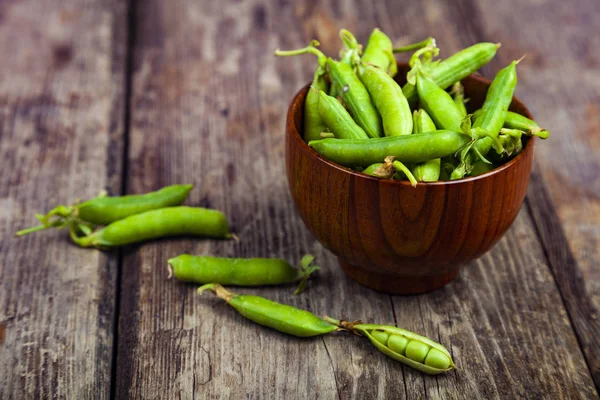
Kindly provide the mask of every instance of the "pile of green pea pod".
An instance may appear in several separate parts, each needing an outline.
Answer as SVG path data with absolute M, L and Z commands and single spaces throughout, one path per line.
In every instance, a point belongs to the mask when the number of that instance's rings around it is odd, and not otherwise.
M 69 206 L 59 205 L 45 215 L 37 214 L 36 216 L 41 225 L 19 231 L 15 235 L 20 236 L 51 228 L 68 228 L 72 241 L 82 247 L 110 248 L 169 236 L 200 236 L 226 239 L 236 237 L 229 232 L 227 217 L 219 211 L 205 208 L 182 206 L 193 186 L 189 185 L 171 185 L 156 191 L 140 195 L 112 196 L 101 195 L 81 203 Z
M 443 60 L 434 60 L 439 51 L 433 38 L 395 49 L 391 39 L 378 29 L 374 29 L 363 52 L 355 37 L 343 28 L 339 33 L 343 44 L 339 60 L 328 57 L 317 49 L 318 41 L 313 41 L 306 48 L 288 51 L 276 50 L 275 55 L 282 56 L 312 54 L 317 56 L 318 64 L 304 106 L 303 137 L 314 150 L 329 160 L 379 178 L 408 179 L 414 187 L 419 182 L 458 179 L 487 172 L 519 153 L 523 146 L 522 137 L 534 135 L 546 140 L 550 133 L 530 119 L 508 110 L 517 82 L 516 67 L 520 60 L 514 61 L 496 75 L 489 88 L 483 107 L 472 114 L 467 113 L 461 80 L 475 72 L 493 58 L 501 44 L 479 43 L 462 50 Z M 394 79 L 398 69 L 394 53 L 413 51 L 406 83 L 402 88 Z
M 301 268 L 294 268 L 285 260 L 273 258 L 231 258 L 182 254 L 168 260 L 169 277 L 174 276 L 181 281 L 205 284 L 198 289 L 200 294 L 207 289 L 211 290 L 245 317 L 259 324 L 299 337 L 311 337 L 337 331 L 349 331 L 367 337 L 376 348 L 387 356 L 428 374 L 440 374 L 455 367 L 450 354 L 443 346 L 420 335 L 392 326 L 343 321 L 327 317 L 321 318 L 307 311 L 256 296 L 235 294 L 226 290 L 222 285 L 248 286 L 279 285 L 295 282 L 300 282 L 294 294 L 298 294 L 304 290 L 308 280 L 319 267 L 312 264 L 314 257 L 306 254 L 301 261 Z M 110 248 L 162 237 L 185 235 L 221 238 L 231 238 L 226 217 L 219 211 L 196 207 L 182 206 L 193 185 L 171 185 L 154 192 L 139 195 L 111 196 L 101 195 L 93 199 L 69 206 L 59 205 L 44 215 L 36 215 L 41 225 L 19 231 L 17 237 L 52 228 L 68 228 L 72 241 L 82 247 Z

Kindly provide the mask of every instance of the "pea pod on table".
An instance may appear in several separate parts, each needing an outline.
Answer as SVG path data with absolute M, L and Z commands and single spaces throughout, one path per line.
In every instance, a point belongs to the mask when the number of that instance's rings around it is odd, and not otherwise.
M 425 337 L 398 327 L 386 325 L 372 324 L 365 324 L 354 322 L 347 322 L 325 317 L 325 320 L 333 324 L 337 324 L 342 328 L 359 334 L 367 337 L 378 350 L 387 356 L 420 371 L 431 375 L 435 375 L 450 371 L 451 369 L 455 368 L 451 355 L 444 346 Z
M 104 248 L 120 246 L 157 238 L 186 235 L 219 238 L 230 238 L 235 237 L 229 232 L 227 218 L 222 213 L 216 210 L 197 207 L 177 206 L 148 211 L 130 216 L 112 223 L 83 237 L 78 234 L 77 227 L 72 224 L 69 228 L 71 238 L 76 244 L 82 247 L 91 247 Z
M 201 294 L 206 290 L 210 290 L 218 297 L 224 300 L 243 316 L 261 325 L 277 330 L 281 332 L 299 337 L 311 337 L 326 334 L 330 332 L 338 330 L 337 326 L 326 321 L 308 311 L 303 310 L 287 305 L 275 302 L 262 297 L 251 295 L 241 295 L 229 292 L 219 284 L 211 283 L 203 286 L 198 289 L 198 293 Z
M 87 226 L 91 229 L 96 225 L 105 225 L 132 215 L 138 214 L 143 212 L 182 204 L 188 196 L 194 185 L 173 185 L 165 187 L 157 191 L 139 195 L 109 196 L 102 195 L 79 204 L 69 206 L 59 205 L 45 215 L 36 215 L 42 225 L 22 230 L 16 233 L 19 236 L 53 227 L 63 227 L 75 221 L 82 227 Z
M 203 256 L 196 256 L 184 254 L 168 260 L 170 270 L 175 277 L 181 281 L 198 283 L 202 284 L 209 283 L 217 283 L 223 285 L 248 286 L 275 285 L 296 282 L 300 282 L 295 294 L 301 293 L 304 289 L 307 281 L 311 274 L 319 270 L 318 266 L 311 265 L 314 257 L 306 254 L 302 259 L 300 269 L 294 268 L 285 260 L 272 258 L 250 258 L 246 259 Z
M 304 105 L 304 133 L 303 137 L 306 142 L 313 140 L 319 139 L 321 133 L 327 130 L 326 125 L 319 115 L 318 109 L 319 103 L 319 98 L 318 93 L 310 90 L 307 94 Z M 318 60 L 318 65 L 315 71 L 311 85 L 313 89 L 327 92 L 329 89 L 329 84 L 327 80 L 325 68 L 326 60 L 326 56 L 315 48 L 319 45 L 319 41 L 313 40 L 306 48 L 288 51 L 276 50 L 274 55 L 281 56 L 290 56 L 304 54 L 313 54 L 317 56 Z

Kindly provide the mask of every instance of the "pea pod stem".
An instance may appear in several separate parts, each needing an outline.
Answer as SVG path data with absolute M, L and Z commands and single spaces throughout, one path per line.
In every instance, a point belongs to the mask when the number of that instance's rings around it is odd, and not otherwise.
M 392 165 L 395 171 L 399 172 L 403 172 L 411 183 L 411 186 L 416 187 L 418 182 L 417 181 L 412 173 L 408 167 L 406 166 L 401 162 L 392 158 Z
M 434 37 L 429 37 L 428 38 L 422 41 L 410 44 L 405 46 L 393 48 L 393 53 L 400 53 L 407 52 L 420 49 L 427 46 L 436 46 L 436 42 Z
M 316 48 L 321 44 L 317 40 L 313 40 L 309 45 L 305 47 L 300 49 L 290 50 L 284 50 L 276 49 L 274 54 L 277 56 L 293 56 L 307 54 L 312 54 L 316 56 L 318 61 L 319 66 L 324 68 L 327 60 L 327 56 Z

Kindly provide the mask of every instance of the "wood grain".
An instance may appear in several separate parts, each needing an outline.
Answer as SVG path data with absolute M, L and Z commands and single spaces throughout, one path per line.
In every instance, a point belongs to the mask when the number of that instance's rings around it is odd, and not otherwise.
M 148 398 L 366 398 L 496 398 L 541 397 L 594 398 L 597 394 L 528 212 L 524 209 L 507 234 L 492 251 L 467 267 L 458 279 L 442 290 L 418 297 L 391 297 L 371 291 L 346 278 L 331 255 L 313 239 L 294 210 L 286 186 L 283 158 L 285 110 L 294 93 L 310 79 L 315 61 L 309 57 L 281 60 L 273 58 L 272 49 L 302 47 L 315 35 L 331 55 L 337 50 L 336 33 L 341 26 L 354 30 L 362 41 L 375 25 L 406 42 L 434 34 L 448 53 L 483 37 L 481 27 L 451 21 L 457 10 L 438 1 L 390 2 L 373 6 L 349 2 L 300 6 L 284 2 L 203 2 L 180 0 L 167 3 L 154 0 L 136 6 L 136 38 L 131 113 L 128 186 L 129 192 L 144 192 L 176 181 L 196 184 L 189 203 L 225 210 L 241 242 L 166 240 L 128 248 L 123 263 L 119 325 L 117 397 Z M 236 256 L 278 256 L 296 263 L 306 251 L 316 255 L 323 270 L 304 296 L 290 296 L 292 288 L 240 289 L 322 314 L 396 324 L 430 336 L 450 348 L 460 369 L 444 376 L 428 377 L 385 358 L 359 337 L 338 334 L 302 341 L 254 325 L 214 298 L 197 296 L 193 286 L 167 280 L 166 259 L 183 252 Z
M 78 249 L 70 244 L 64 231 L 42 232 L 21 238 L 14 238 L 14 231 L 36 224 L 34 213 L 45 211 L 56 205 L 72 202 L 78 197 L 93 197 L 104 189 L 117 194 L 120 190 L 123 132 L 123 94 L 125 42 L 125 4 L 118 1 L 5 1 L 0 4 L 0 50 L 4 56 L 0 65 L 0 158 L 2 165 L 0 181 L 0 326 L 3 332 L 0 349 L 0 399 L 58 399 L 109 398 L 110 386 L 117 258 L 113 255 Z
M 469 15 L 468 21 L 478 21 L 482 37 L 503 43 L 503 48 L 491 65 L 497 69 L 526 53 L 528 57 L 519 66 L 519 84 L 516 92 L 528 105 L 539 123 L 551 130 L 551 138 L 537 147 L 536 154 L 537 164 L 528 195 L 528 203 L 555 278 L 585 354 L 597 388 L 600 388 L 600 339 L 597 334 L 600 330 L 600 271 L 597 267 L 600 254 L 600 164 L 597 154 L 600 152 L 599 130 L 600 96 L 600 77 L 597 72 L 600 62 L 597 52 L 592 50 L 600 45 L 599 35 L 591 34 L 600 24 L 600 5 L 597 1 L 581 0 L 568 5 L 557 0 L 525 3 L 514 0 L 499 2 L 486 0 L 457 2 L 456 10 Z M 536 22 L 532 24 L 530 18 L 534 14 Z

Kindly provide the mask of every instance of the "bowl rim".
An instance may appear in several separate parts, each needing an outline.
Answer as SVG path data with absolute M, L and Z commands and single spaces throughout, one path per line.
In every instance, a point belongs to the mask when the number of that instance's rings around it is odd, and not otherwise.
M 310 154 L 329 166 L 358 178 L 365 179 L 387 184 L 413 187 L 409 181 L 401 181 L 397 180 L 373 177 L 340 165 L 322 156 L 306 143 L 300 134 L 296 126 L 292 112 L 294 109 L 293 105 L 298 102 L 299 97 L 305 96 L 310 87 L 311 83 L 309 82 L 296 93 L 292 100 L 288 109 L 287 118 L 286 122 L 288 127 L 291 125 L 295 141 L 300 141 L 300 146 L 309 151 Z M 532 152 L 536 137 L 531 135 L 520 153 L 516 156 L 504 164 L 490 171 L 480 175 L 463 178 L 455 180 L 430 182 L 418 182 L 416 186 L 434 186 L 457 185 L 485 179 L 502 172 L 512 167 L 525 157 L 527 153 Z M 528 118 L 533 119 L 529 110 L 525 104 L 514 95 L 512 101 L 517 101 L 524 108 L 524 115 Z M 490 86 L 491 81 L 477 74 L 471 74 L 467 78 L 475 79 Z M 398 63 L 399 67 L 407 63 Z M 298 108 L 303 112 L 303 107 Z

